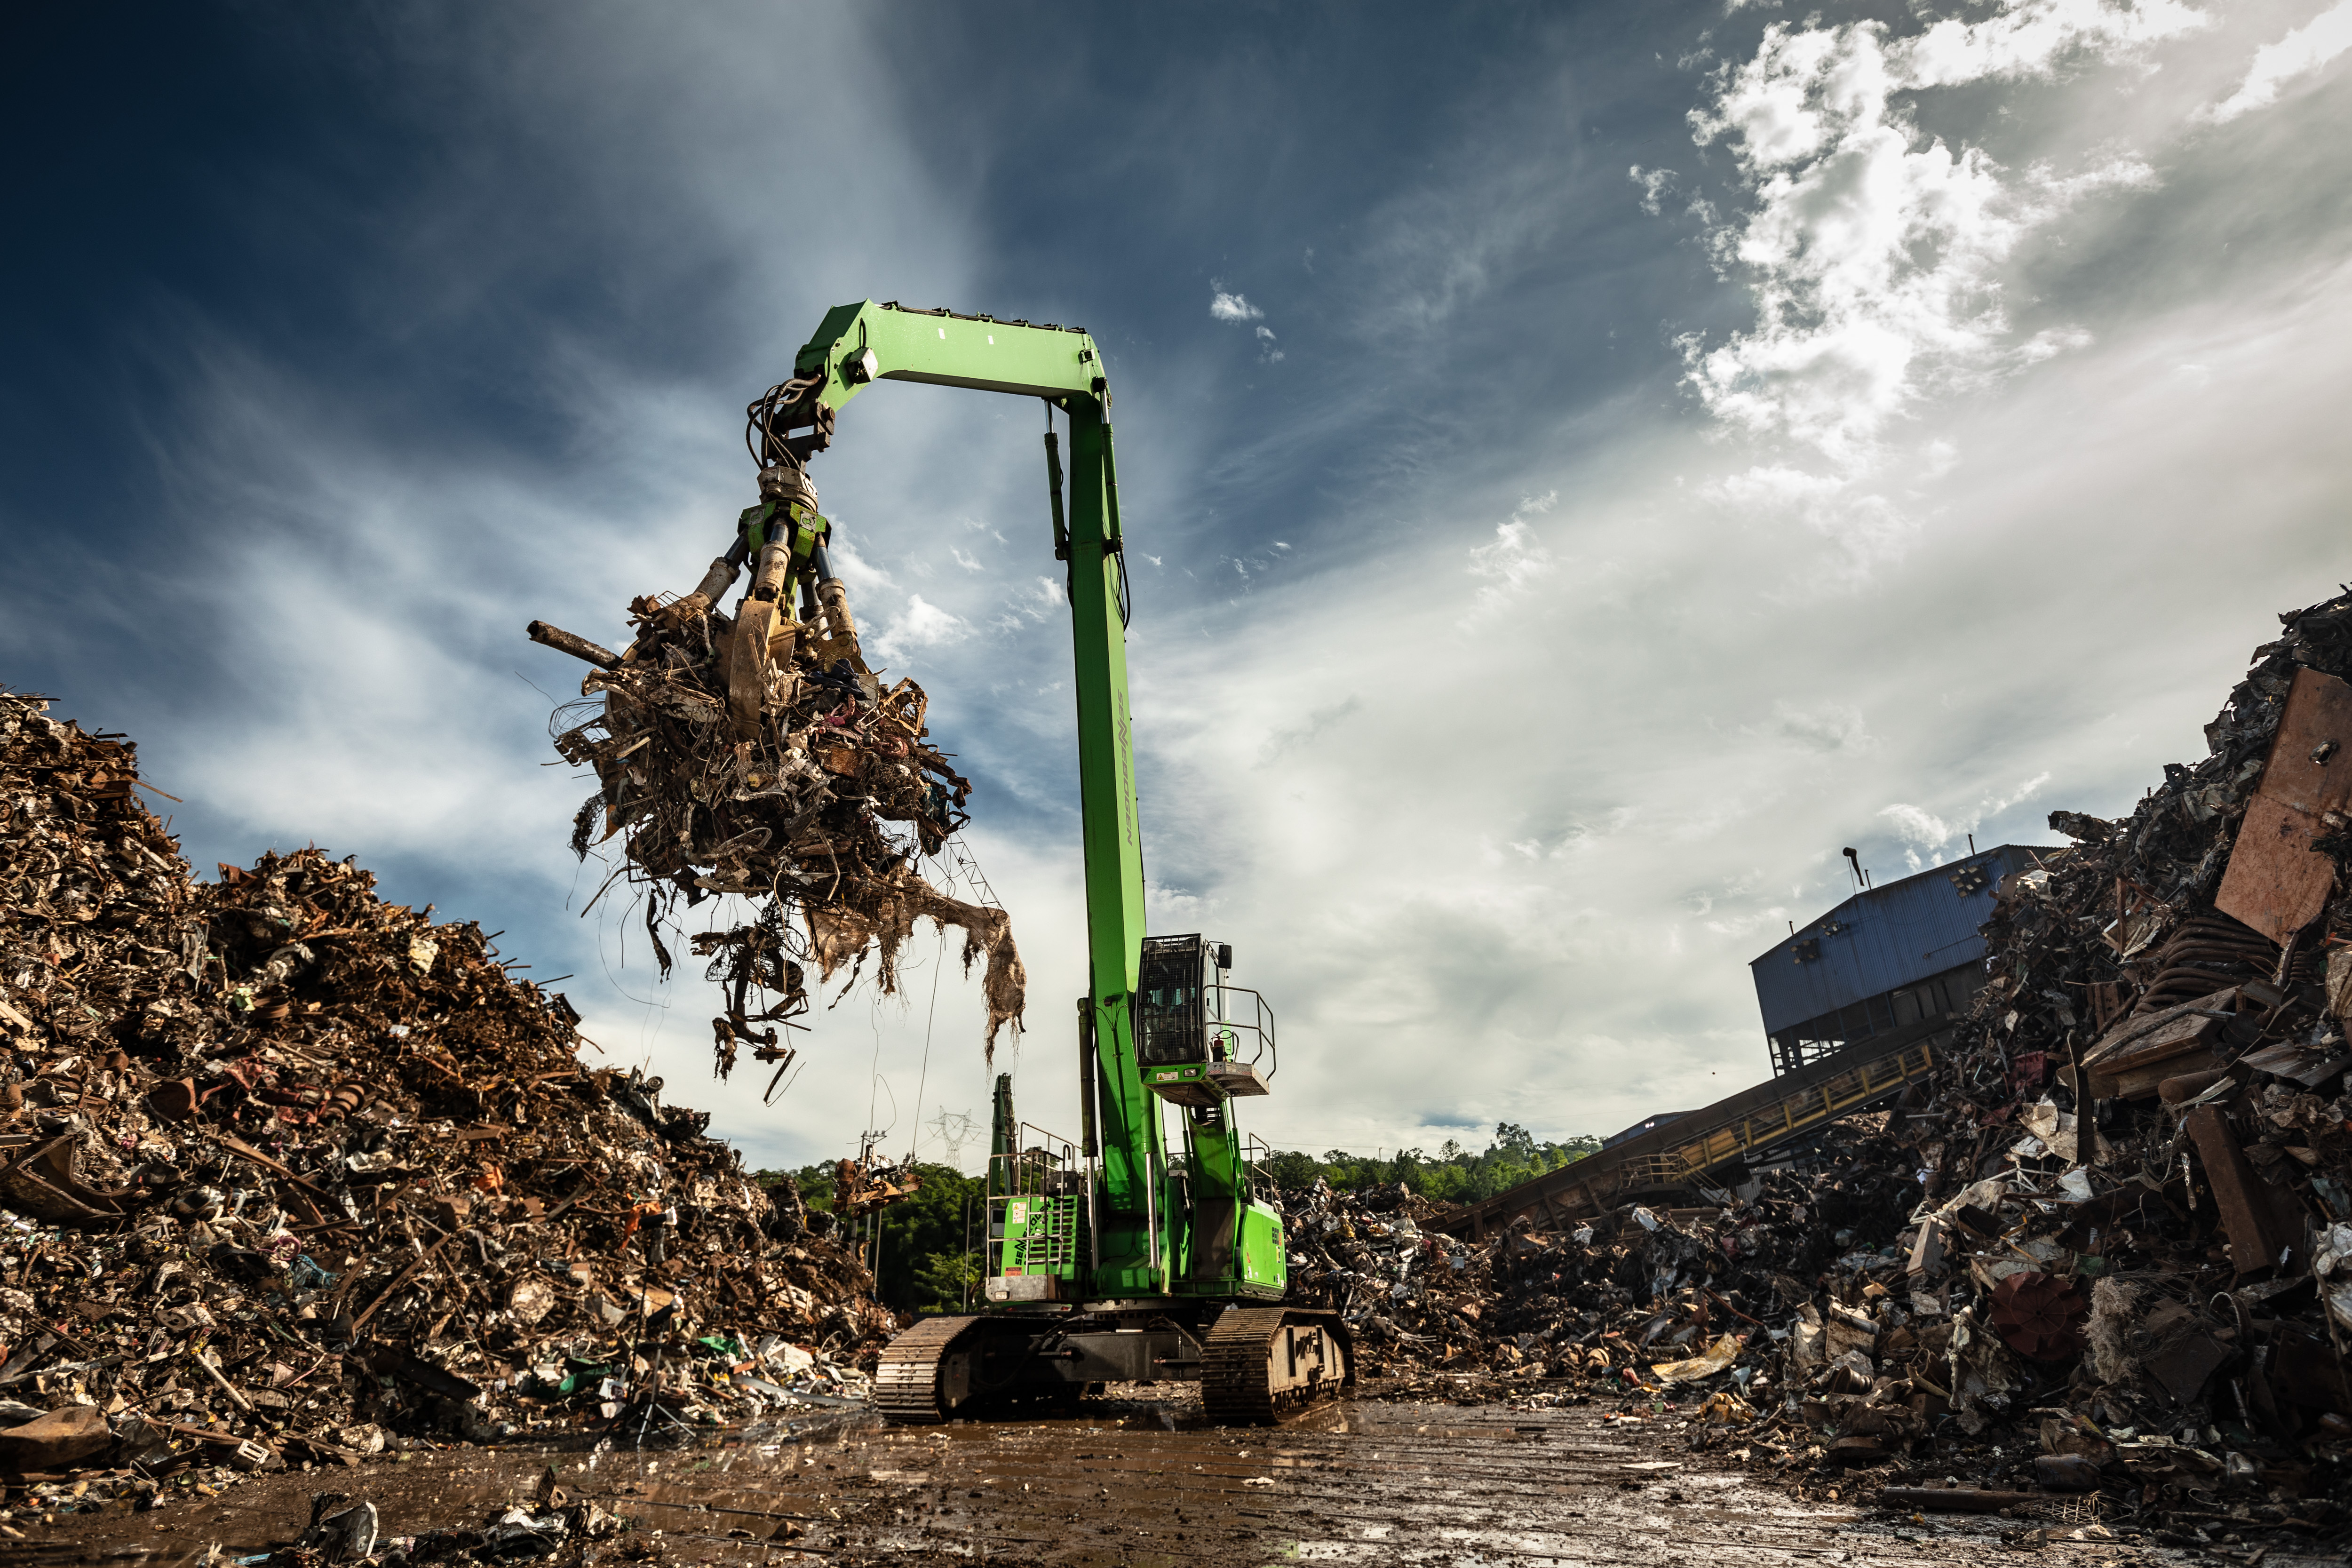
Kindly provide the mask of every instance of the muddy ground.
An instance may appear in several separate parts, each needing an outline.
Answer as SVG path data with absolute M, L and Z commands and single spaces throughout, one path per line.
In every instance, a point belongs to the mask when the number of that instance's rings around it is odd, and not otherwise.
M 293 1541 L 309 1519 L 310 1494 L 329 1488 L 374 1500 L 386 1539 L 484 1521 L 510 1502 L 530 1503 L 551 1465 L 572 1499 L 593 1498 L 634 1528 L 589 1548 L 590 1559 L 614 1564 L 1016 1563 L 1037 1565 L 1644 1563 L 2014 1564 L 2022 1551 L 2045 1568 L 2191 1561 L 2057 1515 L 2024 1519 L 1897 1515 L 1849 1502 L 1801 1502 L 1686 1447 L 1675 1421 L 1621 1421 L 1599 1406 L 1544 1410 L 1362 1401 L 1325 1408 L 1278 1430 L 1210 1428 L 1184 1405 L 1130 1400 L 1076 1418 L 889 1429 L 862 1414 L 729 1436 L 708 1448 L 461 1449 L 375 1458 L 358 1468 L 279 1473 L 150 1510 L 16 1517 L 25 1539 L 0 1541 L 0 1562 L 176 1568 L 252 1557 Z

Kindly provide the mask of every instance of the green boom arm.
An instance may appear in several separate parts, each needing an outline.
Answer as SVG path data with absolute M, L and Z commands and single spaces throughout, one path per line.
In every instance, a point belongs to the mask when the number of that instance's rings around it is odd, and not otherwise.
M 1123 566 L 1108 391 L 1097 349 L 1084 331 L 877 305 L 870 300 L 835 307 L 796 357 L 792 403 L 764 421 L 767 429 L 813 428 L 808 447 L 820 449 L 829 437 L 833 414 L 873 382 L 897 380 L 1041 397 L 1068 416 L 1071 439 L 1066 537 L 1055 543 L 1069 561 L 1094 1042 L 1100 1066 L 1099 1124 L 1105 1179 L 1095 1292 L 1119 1295 L 1159 1295 L 1170 1278 L 1174 1225 L 1165 1199 L 1166 1154 L 1160 1122 L 1137 1061 L 1129 999 L 1137 984 L 1145 913 L 1121 598 Z

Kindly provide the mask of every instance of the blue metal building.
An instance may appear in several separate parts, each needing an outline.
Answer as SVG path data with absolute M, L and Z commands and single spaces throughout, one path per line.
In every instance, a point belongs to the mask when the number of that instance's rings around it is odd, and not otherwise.
M 1857 893 L 1750 963 L 1776 1074 L 1785 1074 L 1858 1041 L 1929 1018 L 1962 1013 L 1984 979 L 1985 943 L 1979 929 L 1993 911 L 1993 890 L 2002 878 L 2035 867 L 2032 848 L 2006 844 L 1972 854 L 1960 860 Z

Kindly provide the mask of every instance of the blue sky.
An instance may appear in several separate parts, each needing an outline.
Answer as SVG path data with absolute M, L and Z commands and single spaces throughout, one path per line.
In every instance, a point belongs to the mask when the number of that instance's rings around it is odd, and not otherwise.
M 1086 325 L 1107 352 L 1137 578 L 1132 654 L 1154 929 L 1213 931 L 1281 1010 L 1286 1067 L 1250 1128 L 1310 1149 L 1472 1141 L 1501 1118 L 1557 1137 L 1729 1092 L 1766 1068 L 1746 959 L 1841 895 L 1847 843 L 1883 878 L 2000 838 L 2042 842 L 2052 806 L 2120 813 L 2197 735 L 2276 611 L 2327 595 L 2347 572 L 2350 1 L 2045 0 L 1792 9 L 1720 4 L 1631 6 L 134 6 L 57 12 L 16 29 L 5 60 L 10 217 L 0 402 L 0 678 L 93 727 L 132 731 L 197 865 L 316 840 L 378 869 L 389 896 L 507 930 L 504 951 L 565 982 L 612 1059 L 650 1063 L 760 1161 L 831 1157 L 868 1124 L 938 1156 L 937 1113 L 985 1110 L 977 996 L 955 970 L 824 1012 L 804 1070 L 778 1106 L 708 1079 L 700 984 L 660 984 L 563 846 L 583 785 L 554 763 L 544 720 L 577 668 L 522 640 L 534 616 L 611 641 L 631 595 L 688 587 L 751 492 L 739 420 L 831 304 L 867 297 Z M 934 728 L 980 784 L 970 846 L 1013 915 L 1034 976 L 1033 1033 L 1015 1058 L 1031 1119 L 1067 1123 L 1066 1001 L 1082 984 L 1066 622 L 1047 544 L 1034 405 L 890 385 L 858 399 L 816 472 L 874 647 L 931 690 Z

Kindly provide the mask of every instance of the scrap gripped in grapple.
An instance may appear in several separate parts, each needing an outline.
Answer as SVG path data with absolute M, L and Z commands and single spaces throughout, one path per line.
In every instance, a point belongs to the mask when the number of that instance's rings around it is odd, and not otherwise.
M 1041 1134 L 1013 1115 L 1009 1079 L 999 1079 L 988 1180 L 988 1264 L 978 1312 L 965 1322 L 921 1324 L 885 1352 L 881 1406 L 895 1420 L 937 1420 L 967 1403 L 1056 1397 L 1109 1381 L 1199 1380 L 1221 1316 L 1234 1303 L 1279 1301 L 1287 1268 L 1279 1215 L 1235 1129 L 1234 1101 L 1267 1093 L 1277 1065 L 1272 1009 L 1231 979 L 1232 949 L 1198 935 L 1147 938 L 1126 667 L 1129 596 L 1106 374 L 1092 338 L 1074 329 L 861 301 L 830 311 L 782 381 L 748 408 L 747 443 L 761 471 L 761 498 L 739 541 L 694 593 L 672 603 L 636 602 L 637 639 L 615 660 L 581 637 L 541 637 L 596 665 L 583 688 L 606 696 L 602 720 L 564 731 L 566 755 L 596 765 L 603 788 L 580 818 L 583 849 L 598 816 L 625 840 L 632 874 L 688 901 L 725 890 L 764 901 L 757 931 L 699 938 L 748 969 L 728 1016 L 715 1021 L 723 1069 L 739 1038 L 782 1057 L 775 1029 L 803 1007 L 793 907 L 825 973 L 876 942 L 887 990 L 896 947 L 920 915 L 960 924 L 991 956 L 991 1024 L 1018 1009 L 998 997 L 996 955 L 1012 952 L 1002 912 L 943 901 L 913 870 L 960 821 L 929 814 L 916 788 L 927 775 L 950 778 L 959 808 L 967 790 L 923 744 L 922 694 L 906 680 L 886 689 L 858 658 L 845 591 L 832 577 L 808 464 L 833 443 L 840 408 L 867 386 L 896 379 L 1041 398 L 1045 405 L 1049 519 L 1071 602 L 1089 984 L 1076 1008 L 1079 1140 Z M 1309 1338 L 1320 1371 L 1294 1379 L 1258 1355 L 1252 1410 L 1349 1382 L 1346 1333 L 1317 1319 Z M 752 585 L 730 615 L 719 603 L 748 560 Z M 743 1000 L 751 985 L 785 999 L 753 1014 Z M 911 843 L 881 833 L 886 820 L 908 826 Z M 802 617 L 784 615 L 797 586 Z

